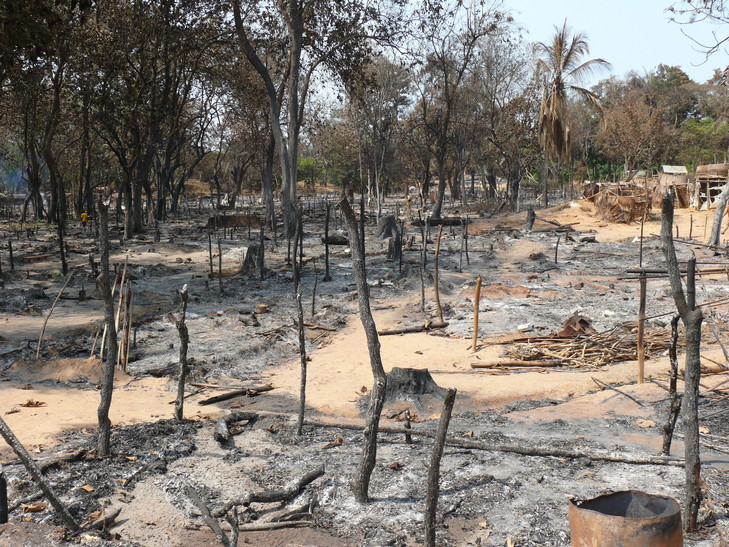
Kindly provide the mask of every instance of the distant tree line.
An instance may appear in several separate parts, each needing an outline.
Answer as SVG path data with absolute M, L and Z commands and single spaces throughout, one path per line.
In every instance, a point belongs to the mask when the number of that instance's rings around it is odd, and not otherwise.
M 465 203 L 475 195 L 517 201 L 524 177 L 551 181 L 552 187 L 579 179 L 619 178 L 632 170 L 657 168 L 661 163 L 697 164 L 725 160 L 729 139 L 727 90 L 720 71 L 709 82 L 695 83 L 679 68 L 662 64 L 649 73 L 607 78 L 588 90 L 577 77 L 606 61 L 588 58 L 587 38 L 564 25 L 555 29 L 555 40 L 535 46 L 524 41 L 518 22 L 498 5 L 487 2 L 456 2 L 282 0 L 5 0 L 0 21 L 0 183 L 11 192 L 20 174 L 28 195 L 21 215 L 63 225 L 69 215 L 95 211 L 94 193 L 111 192 L 128 238 L 180 211 L 183 196 L 206 191 L 215 201 L 225 192 L 260 192 L 269 224 L 281 212 L 286 233 L 295 229 L 298 181 L 353 188 L 372 197 L 379 207 L 386 195 L 414 186 L 426 196 L 434 192 L 433 216 L 440 216 L 445 197 Z

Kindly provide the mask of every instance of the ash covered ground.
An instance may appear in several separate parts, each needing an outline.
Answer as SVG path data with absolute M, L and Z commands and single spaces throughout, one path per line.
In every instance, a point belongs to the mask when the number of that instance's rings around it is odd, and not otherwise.
M 312 396 L 306 416 L 320 425 L 307 425 L 301 438 L 294 433 L 295 395 L 281 376 L 297 377 L 299 352 L 291 269 L 286 263 L 286 241 L 266 241 L 266 273 L 263 279 L 238 273 L 246 248 L 259 239 L 244 227 L 222 239 L 223 293 L 217 276 L 217 245 L 213 238 L 213 276 L 209 276 L 208 241 L 202 216 L 169 224 L 161 240 L 114 241 L 112 260 L 119 271 L 127 260 L 135 296 L 135 329 L 124 391 L 139 377 L 159 376 L 172 401 L 179 339 L 170 315 L 179 309 L 178 290 L 186 283 L 191 294 L 187 317 L 192 371 L 185 423 L 151 418 L 113 428 L 111 459 L 94 458 L 95 430 L 49 426 L 48 435 L 64 434 L 38 454 L 49 479 L 79 521 L 101 509 L 121 509 L 115 527 L 64 538 L 52 527 L 58 522 L 51 509 L 29 513 L 28 506 L 44 501 L 20 464 L 7 452 L 2 462 L 10 487 L 12 525 L 0 528 L 0 544 L 62 544 L 66 542 L 124 545 L 205 545 L 218 543 L 185 491 L 192 486 L 212 510 L 244 493 L 278 489 L 323 464 L 325 473 L 284 504 L 254 503 L 240 510 L 241 544 L 278 545 L 421 545 L 426 478 L 441 401 L 433 397 L 413 396 L 387 403 L 382 425 L 401 427 L 405 407 L 414 414 L 414 443 L 407 444 L 402 434 L 382 433 L 367 506 L 355 502 L 349 485 L 361 452 L 363 433 L 349 428 L 361 423 L 371 381 L 356 393 L 330 377 L 329 395 L 350 402 L 351 412 L 345 415 Z M 473 359 L 501 359 L 510 346 L 499 346 L 497 353 L 456 356 L 450 371 L 439 362 L 428 363 L 439 386 L 460 385 L 441 468 L 438 544 L 457 545 L 569 545 L 568 498 L 588 499 L 609 491 L 635 489 L 682 499 L 683 469 L 678 466 L 604 461 L 611 458 L 648 459 L 657 453 L 668 406 L 665 390 L 652 382 L 636 385 L 625 364 L 608 365 L 603 370 L 496 368 L 485 373 L 467 370 Z M 548 213 L 565 225 L 577 214 L 582 223 L 564 231 L 538 221 L 533 232 L 523 231 L 523 214 L 470 219 L 467 259 L 460 227 L 444 228 L 440 259 L 440 284 L 446 329 L 432 331 L 423 344 L 457 343 L 469 347 L 473 326 L 473 293 L 477 274 L 484 278 L 480 307 L 480 338 L 519 334 L 533 336 L 552 334 L 576 311 L 588 318 L 599 333 L 621 326 L 630 334 L 638 312 L 638 282 L 620 279 L 637 263 L 636 227 L 613 236 L 590 215 L 589 204 L 581 203 Z M 0 367 L 8 386 L 27 383 L 40 328 L 63 282 L 53 257 L 32 259 L 53 251 L 52 234 L 42 232 L 14 241 L 16 272 L 3 265 Z M 331 282 L 324 282 L 321 207 L 311 206 L 305 223 L 303 288 L 308 351 L 314 368 L 329 347 L 359 326 L 351 258 L 345 245 L 330 247 Z M 96 252 L 92 234 L 75 231 L 69 237 L 71 265 L 80 268 L 48 323 L 41 353 L 45 362 L 87 359 L 102 318 L 86 253 Z M 419 227 L 407 227 L 402 265 L 387 259 L 387 241 L 376 239 L 374 223 L 367 225 L 368 274 L 374 311 L 390 322 L 379 328 L 421 324 L 419 251 L 421 240 Z M 686 538 L 686 545 L 719 545 L 727 533 L 726 427 L 722 375 L 709 375 L 701 404 L 706 488 L 700 530 Z M 666 280 L 650 280 L 648 332 L 665 333 L 674 307 Z M 92 374 L 31 377 L 34 387 L 83 394 L 96 391 L 98 377 Z M 257 412 L 255 423 L 238 425 L 231 440 L 222 446 L 213 439 L 214 419 L 237 409 Z M 273 391 L 201 407 L 200 400 L 221 393 L 211 386 L 262 385 L 272 383 Z M 530 397 L 488 392 L 496 382 L 539 383 L 567 377 L 564 389 L 534 390 Z M 646 231 L 642 265 L 659 270 L 664 266 L 655 220 Z M 698 286 L 701 302 L 725 298 L 729 289 L 721 277 L 704 276 Z M 435 317 L 432 270 L 436 231 L 430 228 L 424 315 Z M 667 374 L 665 352 L 657 351 L 650 376 L 664 386 Z M 707 249 L 680 245 L 681 260 L 695 252 L 700 261 L 722 261 Z M 599 375 L 639 399 L 644 406 L 590 381 Z M 506 446 L 524 451 L 580 452 L 581 457 L 527 455 L 503 450 Z M 727 312 L 719 306 L 709 321 L 721 336 Z M 707 354 L 717 361 L 721 353 L 706 329 Z M 273 529 L 293 514 L 297 527 Z M 682 453 L 680 422 L 673 455 Z M 352 365 L 347 357 L 337 364 L 346 374 Z M 5 416 L 9 424 L 27 409 Z M 155 415 L 172 416 L 169 404 Z M 246 532 L 252 525 L 272 529 Z M 310 302 L 316 283 L 314 314 Z M 78 301 L 82 288 L 90 299 Z

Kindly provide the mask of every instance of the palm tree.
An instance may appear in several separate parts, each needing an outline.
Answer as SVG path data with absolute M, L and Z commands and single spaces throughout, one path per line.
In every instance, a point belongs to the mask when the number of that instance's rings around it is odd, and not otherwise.
M 583 79 L 597 69 L 610 68 L 610 64 L 601 58 L 583 61 L 584 57 L 589 54 L 589 47 L 585 34 L 577 33 L 573 35 L 565 20 L 561 29 L 555 26 L 555 33 L 550 44 L 538 42 L 535 49 L 538 55 L 537 70 L 542 79 L 542 96 L 539 113 L 540 140 L 545 156 L 545 167 L 543 205 L 548 207 L 547 186 L 547 165 L 550 160 L 556 163 L 556 172 L 558 177 L 560 162 L 569 160 L 571 143 L 567 112 L 568 108 L 567 97 L 569 92 L 576 92 L 600 110 L 601 106 L 596 94 L 578 85 Z

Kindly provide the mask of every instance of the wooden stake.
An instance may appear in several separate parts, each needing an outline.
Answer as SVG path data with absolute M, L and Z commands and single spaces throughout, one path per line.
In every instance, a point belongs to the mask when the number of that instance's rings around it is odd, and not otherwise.
M 404 427 L 406 431 L 405 434 L 405 440 L 406 444 L 412 444 L 412 436 L 410 432 L 411 428 L 411 414 L 409 409 L 406 409 L 404 415 Z
M 647 281 L 645 273 L 642 273 L 640 277 L 640 294 L 639 307 L 638 328 L 637 341 L 638 363 L 638 383 L 642 384 L 644 380 L 645 347 L 644 334 L 646 310 L 646 293 Z
M 440 223 L 438 231 L 434 260 L 434 288 L 437 314 L 440 322 L 443 322 L 443 317 L 439 291 L 439 281 L 438 268 L 440 247 L 443 225 Z
M 217 241 L 218 253 L 218 268 L 219 290 L 221 295 L 223 294 L 222 273 L 222 253 L 221 240 L 219 237 Z
M 8 243 L 9 254 L 10 268 L 11 272 L 14 271 L 14 258 L 12 246 L 12 241 L 9 240 Z
M 558 260 L 558 251 L 559 245 L 561 238 L 561 234 L 559 234 L 558 237 L 555 248 L 555 252 L 554 257 L 555 264 L 557 264 Z
M 472 351 L 475 352 L 477 348 L 478 334 L 479 312 L 480 297 L 482 281 L 482 277 L 478 276 L 476 283 L 474 302 L 473 329 Z
M 212 278 L 213 272 L 213 261 L 212 248 L 212 244 L 211 233 L 208 233 L 208 239 L 209 261 L 209 265 L 210 275 Z
M 457 390 L 454 388 L 449 388 L 445 396 L 444 404 L 435 439 L 428 472 L 428 479 L 425 516 L 425 543 L 426 547 L 436 547 L 436 531 L 435 533 L 437 505 L 439 494 L 439 486 L 440 464 L 452 411 L 454 404 Z
M 693 217 L 691 213 L 690 215 L 690 226 L 688 239 L 690 240 L 692 239 L 693 225 Z

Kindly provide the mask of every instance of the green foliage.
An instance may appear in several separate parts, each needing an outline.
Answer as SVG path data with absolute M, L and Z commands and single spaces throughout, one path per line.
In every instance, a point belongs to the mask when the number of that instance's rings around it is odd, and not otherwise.
M 678 157 L 682 163 L 689 165 L 693 170 L 698 165 L 721 162 L 725 160 L 727 148 L 729 147 L 729 122 L 718 122 L 712 118 L 688 119 L 681 125 L 680 132 L 681 151 Z

